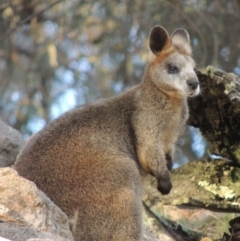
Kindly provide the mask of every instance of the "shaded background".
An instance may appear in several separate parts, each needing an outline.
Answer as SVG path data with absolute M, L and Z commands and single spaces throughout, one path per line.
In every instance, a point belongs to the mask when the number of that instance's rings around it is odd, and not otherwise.
M 193 49 L 193 54 L 199 69 L 211 65 L 240 75 L 240 0 L 185 0 L 181 1 L 175 0 L 164 1 L 160 0 L 124 0 L 120 1 L 104 0 L 95 1 L 73 0 L 0 0 L 0 119 L 17 129 L 27 138 L 59 115 L 76 106 L 91 102 L 102 97 L 108 97 L 119 93 L 140 82 L 148 56 L 148 35 L 150 30 L 154 25 L 159 24 L 163 26 L 171 33 L 177 28 L 185 28 L 189 32 Z M 207 144 L 196 129 L 188 127 L 183 133 L 178 143 L 178 154 L 179 164 L 207 155 Z

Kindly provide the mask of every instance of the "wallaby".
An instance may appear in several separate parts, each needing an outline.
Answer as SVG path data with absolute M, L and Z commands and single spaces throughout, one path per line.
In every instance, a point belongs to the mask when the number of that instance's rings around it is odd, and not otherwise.
M 165 29 L 160 26 L 156 26 L 150 31 L 149 45 L 152 55 L 147 66 L 141 83 L 122 94 L 108 99 L 103 99 L 91 104 L 76 108 L 58 118 L 32 137 L 23 149 L 18 157 L 15 167 L 19 174 L 32 181 L 52 199 L 70 218 L 75 215 L 75 226 L 74 237 L 76 241 L 142 241 L 142 207 L 141 190 L 142 175 L 150 174 L 156 177 L 158 190 L 163 194 L 168 194 L 172 187 L 170 176 L 175 143 L 188 117 L 187 98 L 198 94 L 200 90 L 199 83 L 194 70 L 195 65 L 191 55 L 190 37 L 185 29 L 177 29 L 170 37 Z

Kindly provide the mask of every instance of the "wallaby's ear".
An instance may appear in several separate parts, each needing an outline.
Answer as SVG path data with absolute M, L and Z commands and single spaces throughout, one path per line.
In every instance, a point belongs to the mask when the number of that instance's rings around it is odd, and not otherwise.
M 153 27 L 150 33 L 149 41 L 149 45 L 150 49 L 156 56 L 159 55 L 162 50 L 166 44 L 169 40 L 170 39 L 169 35 L 165 29 L 161 26 L 157 25 L 158 26 Z
M 188 32 L 184 29 L 176 29 L 171 36 L 171 40 L 173 45 L 177 47 L 179 49 L 185 52 L 187 53 L 185 54 L 191 55 L 191 51 L 190 38 Z

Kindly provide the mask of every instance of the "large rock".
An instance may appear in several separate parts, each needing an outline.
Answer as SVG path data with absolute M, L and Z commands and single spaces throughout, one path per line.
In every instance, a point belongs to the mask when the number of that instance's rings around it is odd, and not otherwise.
M 37 188 L 35 184 L 19 176 L 16 171 L 8 167 L 6 168 L 0 168 L 0 236 L 14 241 L 39 240 L 69 241 L 73 240 L 72 234 L 70 230 L 67 216 L 41 191 Z
M 0 121 L 0 167 L 6 167 L 12 165 L 15 161 L 18 154 L 20 150 L 23 146 L 24 145 L 24 141 L 20 133 L 16 130 L 12 128 L 4 123 Z

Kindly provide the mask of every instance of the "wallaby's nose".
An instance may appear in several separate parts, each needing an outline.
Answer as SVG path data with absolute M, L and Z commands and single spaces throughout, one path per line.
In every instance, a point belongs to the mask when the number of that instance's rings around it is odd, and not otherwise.
M 197 89 L 197 88 L 199 84 L 199 82 L 195 79 L 191 79 L 187 80 L 187 83 L 189 87 L 193 90 Z

